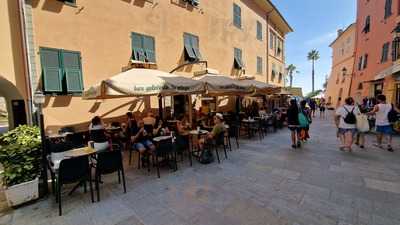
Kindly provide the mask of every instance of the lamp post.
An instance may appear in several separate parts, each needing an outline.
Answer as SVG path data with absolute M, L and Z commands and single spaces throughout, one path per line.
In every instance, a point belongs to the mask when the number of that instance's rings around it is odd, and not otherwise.
M 47 160 L 46 141 L 44 125 L 44 120 L 43 113 L 42 109 L 45 102 L 45 96 L 42 92 L 38 91 L 40 92 L 35 92 L 34 97 L 34 104 L 36 105 L 37 109 L 37 116 L 38 124 L 40 128 L 41 139 L 42 155 L 42 161 L 41 159 L 42 167 L 41 177 L 42 179 L 42 193 L 41 191 L 42 196 L 46 195 L 48 192 L 48 186 L 47 165 Z

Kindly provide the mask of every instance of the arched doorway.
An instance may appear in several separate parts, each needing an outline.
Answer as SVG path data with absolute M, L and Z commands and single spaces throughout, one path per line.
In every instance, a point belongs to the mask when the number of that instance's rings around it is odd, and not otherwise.
M 27 124 L 27 116 L 24 98 L 20 93 L 15 85 L 5 78 L 0 75 L 0 97 L 4 98 L 5 111 L 7 111 L 7 117 L 8 123 L 6 124 L 4 120 L 0 124 L 0 132 L 3 132 L 13 128 L 21 124 Z

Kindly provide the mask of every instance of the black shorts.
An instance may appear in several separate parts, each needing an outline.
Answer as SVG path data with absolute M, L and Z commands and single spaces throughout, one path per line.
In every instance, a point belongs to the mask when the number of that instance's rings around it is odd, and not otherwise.
M 293 126 L 289 125 L 288 127 L 290 131 L 298 131 L 301 129 L 297 126 Z
M 327 109 L 324 107 L 320 107 L 320 111 L 323 112 Z

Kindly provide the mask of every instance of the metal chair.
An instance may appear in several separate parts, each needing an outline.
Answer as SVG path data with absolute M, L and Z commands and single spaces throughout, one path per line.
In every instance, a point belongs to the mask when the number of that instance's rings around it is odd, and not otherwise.
M 62 215 L 62 202 L 61 198 L 62 186 L 65 184 L 82 183 L 84 187 L 84 191 L 86 192 L 86 182 L 89 182 L 89 184 L 91 195 L 91 199 L 93 203 L 94 201 L 93 190 L 92 186 L 91 177 L 91 168 L 89 164 L 89 156 L 79 156 L 81 157 L 76 157 L 62 160 L 59 167 L 56 177 L 57 188 L 56 201 L 59 205 L 59 215 Z
M 100 201 L 100 191 L 99 184 L 101 180 L 101 175 L 109 174 L 117 172 L 118 176 L 118 182 L 120 185 L 121 181 L 121 174 L 122 176 L 122 181 L 124 192 L 125 194 L 126 192 L 126 188 L 125 175 L 123 165 L 122 154 L 120 149 L 115 146 L 114 146 L 112 151 L 106 151 L 98 154 L 97 157 L 97 162 L 95 166 L 95 183 L 97 195 L 97 201 Z

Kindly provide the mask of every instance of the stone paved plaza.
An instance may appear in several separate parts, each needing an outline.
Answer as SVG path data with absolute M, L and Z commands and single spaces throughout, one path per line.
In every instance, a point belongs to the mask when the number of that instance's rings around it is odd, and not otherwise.
M 60 218 L 53 196 L 12 211 L 0 219 L 0 224 L 29 225 L 74 224 L 91 225 L 210 225 L 225 224 L 256 225 L 260 224 L 283 225 L 400 225 L 400 146 L 397 137 L 394 145 L 397 151 L 393 153 L 372 148 L 373 136 L 368 137 L 367 150 L 355 149 L 355 153 L 343 153 L 338 150 L 335 130 L 331 122 L 317 120 L 313 123 L 311 133 L 312 139 L 302 150 L 291 150 L 289 143 L 288 131 L 284 129 L 275 134 L 270 134 L 263 140 L 241 140 L 240 149 L 229 152 L 228 159 L 219 164 L 202 165 L 196 162 L 191 168 L 187 160 L 179 164 L 179 170 L 174 173 L 164 169 L 159 180 L 154 169 L 150 174 L 143 170 L 138 170 L 133 166 L 125 166 L 128 192 L 123 195 L 122 186 L 118 185 L 116 176 L 105 177 L 102 187 L 102 201 L 91 204 L 89 195 L 78 191 L 72 196 L 65 196 L 63 203 L 64 215 Z

